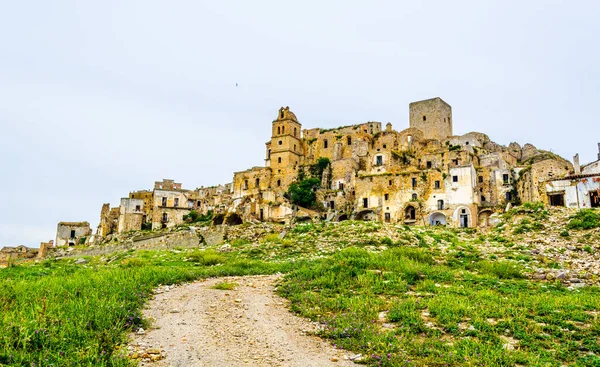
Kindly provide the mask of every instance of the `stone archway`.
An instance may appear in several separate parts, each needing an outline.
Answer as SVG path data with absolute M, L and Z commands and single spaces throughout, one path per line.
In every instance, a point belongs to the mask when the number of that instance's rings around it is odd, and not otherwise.
M 225 217 L 225 215 L 223 214 L 216 214 L 213 218 L 213 224 L 215 225 L 219 225 L 223 224 Z
M 457 222 L 457 226 L 461 228 L 467 228 L 472 227 L 473 220 L 471 212 L 469 208 L 465 206 L 459 206 L 455 211 L 453 215 L 453 219 L 456 224 Z
M 447 223 L 447 219 L 445 214 L 439 212 L 435 212 L 430 215 L 429 220 L 430 225 L 434 226 L 438 225 L 441 226 L 445 226 Z
M 404 220 L 405 224 L 407 222 L 412 223 L 416 221 L 417 209 L 412 205 L 407 205 L 405 209 L 404 210 Z
M 339 222 L 343 221 L 348 220 L 348 216 L 345 214 L 341 215 L 337 218 L 338 223 Z
M 372 210 L 364 210 L 356 214 L 356 220 L 369 221 L 373 221 L 377 219 L 376 213 Z
M 243 222 L 242 218 L 238 215 L 234 213 L 230 214 L 225 218 L 225 224 L 230 225 L 238 225 L 243 224 Z
M 494 213 L 491 209 L 486 209 L 479 212 L 478 219 L 479 227 L 485 228 L 490 226 L 489 220 L 491 215 Z

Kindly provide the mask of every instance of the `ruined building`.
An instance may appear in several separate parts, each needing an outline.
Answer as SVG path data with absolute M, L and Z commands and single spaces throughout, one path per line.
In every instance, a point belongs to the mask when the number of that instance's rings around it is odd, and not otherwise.
M 290 184 L 295 181 L 302 167 L 314 165 L 320 157 L 328 158 L 332 164 L 323 176 L 322 185 L 318 190 L 318 198 L 325 208 L 324 217 L 329 220 L 358 219 L 410 224 L 449 225 L 463 227 L 485 225 L 490 214 L 523 196 L 528 201 L 542 200 L 539 188 L 545 180 L 555 177 L 562 177 L 573 170 L 572 165 L 560 157 L 537 149 L 528 144 L 523 147 L 514 142 L 507 148 L 492 142 L 486 134 L 473 132 L 462 136 L 453 136 L 452 107 L 439 97 L 409 104 L 409 128 L 396 132 L 388 122 L 383 129 L 381 122 L 370 122 L 331 129 L 303 129 L 296 116 L 288 107 L 280 109 L 273 123 L 271 140 L 266 143 L 266 166 L 234 173 L 232 210 L 240 214 L 244 219 L 285 221 L 297 214 L 284 196 Z
M 563 177 L 559 177 L 548 180 L 542 187 L 542 191 L 545 189 L 544 201 L 551 206 L 563 206 L 579 208 L 600 208 L 600 142 L 598 145 L 598 160 L 582 166 L 580 166 L 579 155 L 574 156 L 574 170 L 573 174 Z
M 154 183 L 154 190 L 143 190 L 130 192 L 128 197 L 120 199 L 120 207 L 110 208 L 110 204 L 104 204 L 101 211 L 100 220 L 97 233 L 101 239 L 112 234 L 144 229 L 154 229 L 171 228 L 184 223 L 184 216 L 188 214 L 193 210 L 206 215 L 209 211 L 215 213 L 225 213 L 229 205 L 231 195 L 229 194 L 231 185 L 222 185 L 206 188 L 202 187 L 194 190 L 183 189 L 182 184 L 169 179 L 164 179 Z
M 210 212 L 217 214 L 214 224 L 260 221 L 291 222 L 318 218 L 333 221 L 349 219 L 374 220 L 393 223 L 466 227 L 487 226 L 490 215 L 517 201 L 543 201 L 552 205 L 592 207 L 598 204 L 599 161 L 580 167 L 577 161 L 575 165 L 550 152 L 539 150 L 530 144 L 511 143 L 508 147 L 494 143 L 483 133 L 473 132 L 460 136 L 453 134 L 452 107 L 439 97 L 409 104 L 408 128 L 394 130 L 391 123 L 369 122 L 330 129 L 304 129 L 297 117 L 288 107 L 280 108 L 271 126 L 271 136 L 265 147 L 265 165 L 234 173 L 232 184 L 188 190 L 172 180 L 155 181 L 153 190 L 132 191 L 116 208 L 103 204 L 97 235 L 100 239 L 112 234 L 144 229 L 171 228 L 185 222 L 183 217 L 193 211 L 203 214 Z M 287 197 L 288 187 L 321 162 L 328 164 L 320 173 L 320 187 L 313 188 L 318 204 L 311 209 L 294 206 Z M 77 243 L 78 231 L 73 239 L 57 236 L 56 245 Z

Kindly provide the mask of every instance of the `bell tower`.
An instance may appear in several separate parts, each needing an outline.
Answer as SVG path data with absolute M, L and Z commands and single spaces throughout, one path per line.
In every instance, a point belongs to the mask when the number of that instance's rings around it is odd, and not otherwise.
M 296 179 L 298 166 L 302 163 L 304 152 L 301 137 L 301 125 L 298 121 L 294 113 L 289 110 L 289 107 L 279 109 L 277 118 L 272 122 L 272 135 L 270 143 L 267 143 L 267 149 L 268 163 L 272 171 L 272 178 L 271 187 L 275 188 L 280 187 L 285 190 Z

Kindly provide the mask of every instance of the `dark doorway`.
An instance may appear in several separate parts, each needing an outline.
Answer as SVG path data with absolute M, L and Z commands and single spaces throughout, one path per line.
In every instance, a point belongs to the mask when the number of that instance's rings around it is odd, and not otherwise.
M 593 192 L 590 192 L 590 196 L 591 206 L 593 208 L 600 208 L 600 193 L 597 191 Z
M 565 194 L 556 194 L 554 195 L 549 195 L 549 201 L 551 206 L 565 206 L 564 195 Z
M 412 206 L 408 206 L 405 210 L 405 220 L 409 220 L 412 221 L 416 220 L 416 211 L 414 207 Z
M 226 217 L 225 222 L 228 225 L 238 225 L 243 224 L 243 221 L 239 215 L 235 214 L 231 214 Z
M 385 222 L 389 223 L 391 221 L 391 217 L 390 213 L 385 213 L 384 216 Z
M 467 213 L 466 209 L 462 209 L 461 212 L 459 221 L 461 229 L 462 228 L 468 228 L 469 226 L 469 216 Z
M 70 234 L 70 238 L 72 239 L 75 238 L 75 232 L 76 232 L 75 230 L 71 230 Z
M 264 210 L 262 209 L 260 209 L 259 216 L 260 220 L 263 221 L 264 219 Z

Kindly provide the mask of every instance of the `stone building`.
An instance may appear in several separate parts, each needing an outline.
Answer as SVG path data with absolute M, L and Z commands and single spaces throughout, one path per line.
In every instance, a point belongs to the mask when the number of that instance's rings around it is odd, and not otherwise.
M 88 222 L 59 222 L 57 226 L 57 231 L 56 238 L 53 244 L 58 247 L 67 246 L 83 245 L 89 240 L 92 234 L 92 231 Z
M 290 185 L 296 180 L 303 168 L 315 164 L 321 157 L 329 159 L 330 165 L 323 175 L 317 196 L 325 209 L 321 217 L 330 220 L 359 219 L 414 224 L 447 225 L 462 227 L 486 226 L 489 215 L 521 197 L 527 201 L 541 200 L 545 180 L 552 177 L 561 177 L 573 170 L 572 164 L 559 157 L 528 144 L 523 147 L 514 142 L 507 147 L 494 143 L 483 133 L 473 132 L 458 137 L 453 134 L 452 107 L 440 98 L 434 98 L 409 104 L 409 127 L 400 131 L 393 130 L 391 123 L 369 122 L 330 129 L 304 129 L 289 107 L 281 108 L 272 124 L 271 140 L 266 143 L 265 166 L 234 173 L 233 186 L 233 203 L 229 211 L 237 213 L 245 220 L 269 220 L 285 222 L 290 220 L 298 213 L 284 196 Z
M 564 206 L 578 208 L 600 208 L 600 142 L 598 145 L 598 160 L 592 162 L 580 167 L 579 159 L 579 155 L 574 156 L 574 173 L 565 177 L 547 179 L 545 183 L 545 191 L 544 200 L 548 205 L 555 206 Z
M 599 204 L 600 160 L 580 167 L 577 158 L 575 165 L 550 152 L 539 150 L 531 144 L 510 143 L 508 147 L 495 143 L 484 133 L 472 132 L 458 136 L 453 133 L 452 107 L 439 97 L 409 104 L 408 127 L 396 131 L 391 124 L 372 121 L 330 129 L 315 128 L 305 129 L 289 107 L 281 107 L 271 125 L 271 136 L 265 145 L 265 164 L 234 173 L 232 183 L 188 190 L 173 180 L 165 179 L 155 182 L 152 190 L 133 191 L 115 208 L 103 204 L 97 233 L 98 241 L 113 234 L 144 229 L 172 228 L 184 223 L 184 217 L 193 210 L 201 214 L 215 213 L 213 224 L 237 224 L 242 222 L 269 221 L 288 223 L 292 221 L 320 219 L 334 221 L 352 219 L 411 224 L 463 227 L 487 226 L 490 215 L 517 201 L 544 201 L 551 205 L 592 207 Z M 321 162 L 326 163 L 318 172 L 321 187 L 312 187 L 318 203 L 312 208 L 302 208 L 292 204 L 287 197 L 288 188 Z M 61 246 L 77 244 L 90 235 L 89 225 L 82 223 L 60 223 L 55 244 Z

